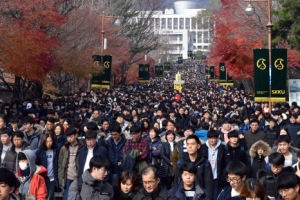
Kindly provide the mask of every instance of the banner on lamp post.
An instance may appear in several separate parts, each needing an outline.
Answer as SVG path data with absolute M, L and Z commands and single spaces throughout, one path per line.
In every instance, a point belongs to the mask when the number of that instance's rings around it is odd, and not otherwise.
M 220 85 L 226 85 L 227 81 L 227 73 L 225 63 L 219 63 L 219 74 L 220 72 L 219 81 Z
M 254 88 L 255 94 L 254 92 L 255 97 L 255 101 L 260 102 L 268 102 L 269 98 L 269 67 L 268 69 L 269 58 L 268 49 L 254 49 Z
M 274 102 L 286 102 L 286 97 L 287 91 L 286 93 L 287 87 L 287 49 L 272 49 L 272 74 L 271 95 L 271 101 Z
M 108 55 L 93 55 L 92 57 L 94 61 L 94 65 L 98 66 L 102 68 L 100 72 L 100 73 L 97 74 L 92 76 L 91 85 L 92 88 L 108 88 L 109 90 L 111 83 L 111 72 L 112 60 L 112 56 Z
M 214 66 L 210 66 L 210 72 L 209 70 L 210 78 L 211 80 L 215 80 L 215 73 Z
M 286 84 L 287 78 L 286 80 L 287 72 L 287 49 L 272 49 L 271 76 L 271 102 L 286 102 Z M 270 97 L 269 78 L 270 80 L 269 73 L 269 49 L 254 49 L 254 75 L 255 101 L 264 102 L 262 101 L 268 102 Z
M 150 77 L 149 75 L 149 71 L 150 67 L 149 64 L 139 64 L 139 82 L 148 82 Z
M 170 62 L 164 62 L 164 70 L 165 72 L 169 72 L 170 70 Z

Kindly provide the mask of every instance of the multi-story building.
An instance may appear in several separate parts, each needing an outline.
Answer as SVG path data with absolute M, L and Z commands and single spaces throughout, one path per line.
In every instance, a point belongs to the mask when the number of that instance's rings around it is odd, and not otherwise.
M 198 15 L 206 9 L 195 9 L 196 4 L 192 1 L 175 1 L 174 4 L 175 9 L 167 9 L 163 12 L 164 11 L 159 11 L 153 16 L 154 20 L 154 31 L 161 36 L 161 40 L 164 45 L 159 51 L 160 57 L 167 55 L 170 59 L 176 60 L 178 56 L 182 56 L 184 59 L 188 58 L 188 51 L 192 51 L 194 52 L 199 50 L 204 51 L 208 51 L 211 39 L 210 32 L 210 23 L 208 18 L 203 15 Z

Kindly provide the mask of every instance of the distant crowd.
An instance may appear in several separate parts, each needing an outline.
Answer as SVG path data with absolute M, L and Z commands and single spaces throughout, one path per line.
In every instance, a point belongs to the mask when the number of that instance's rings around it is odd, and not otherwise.
M 183 200 L 220 200 L 235 199 L 276 200 L 283 199 L 300 200 L 300 110 L 297 102 L 287 103 L 273 103 L 271 111 L 267 102 L 255 102 L 253 95 L 242 90 L 231 87 L 222 87 L 216 82 L 209 82 L 202 71 L 203 66 L 197 61 L 188 61 L 182 66 L 172 70 L 161 79 L 153 79 L 148 82 L 105 89 L 94 89 L 88 92 L 80 92 L 73 94 L 58 94 L 52 99 L 46 95 L 41 99 L 37 98 L 22 101 L 6 102 L 0 101 L 0 132 L 1 136 L 0 151 L 1 156 L 0 169 L 0 200 L 18 199 L 25 200 L 52 200 L 56 199 L 73 200 L 87 199 L 146 200 L 178 199 Z M 181 74 L 181 79 L 185 81 L 183 92 L 175 91 L 172 84 L 178 70 Z

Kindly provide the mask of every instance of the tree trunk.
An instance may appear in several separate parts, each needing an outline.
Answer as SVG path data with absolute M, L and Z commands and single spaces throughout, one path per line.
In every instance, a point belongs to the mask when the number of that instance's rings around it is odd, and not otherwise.
M 15 76 L 15 79 L 13 87 L 13 98 L 14 102 L 16 100 L 20 100 L 21 87 L 20 83 L 21 85 L 20 81 L 21 83 L 21 77 L 17 76 Z
M 250 93 L 254 93 L 254 79 L 243 79 L 245 80 L 241 80 L 241 81 L 243 84 L 245 88 L 245 91 Z

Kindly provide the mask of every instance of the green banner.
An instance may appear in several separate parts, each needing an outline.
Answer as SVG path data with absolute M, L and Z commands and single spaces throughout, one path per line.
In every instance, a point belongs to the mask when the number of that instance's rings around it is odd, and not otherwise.
M 110 88 L 111 75 L 112 57 L 113 56 L 107 55 L 102 56 L 100 55 L 93 55 L 92 57 L 94 61 L 94 65 L 98 66 L 102 68 L 102 71 L 98 74 L 92 76 L 91 85 L 92 88 Z
M 210 66 L 210 71 L 209 72 L 211 81 L 212 80 L 216 79 L 215 78 L 215 73 L 214 66 Z
M 269 101 L 270 93 L 269 95 L 270 88 L 269 88 L 271 80 L 271 102 L 286 102 L 286 87 L 287 65 L 287 49 L 272 49 L 271 75 L 269 78 L 269 68 L 266 66 L 269 66 L 269 49 L 254 49 L 254 75 L 255 97 L 255 101 L 261 102 L 265 101 Z
M 225 63 L 219 63 L 219 73 L 220 71 L 219 81 L 220 85 L 227 86 L 233 86 L 233 82 L 232 78 L 228 76 L 226 67 Z
M 155 77 L 159 77 L 159 66 L 157 64 L 155 67 Z
M 165 72 L 169 72 L 170 70 L 170 62 L 164 62 L 164 70 Z
M 205 75 L 209 77 L 210 75 L 210 67 L 206 65 L 205 68 Z
M 164 74 L 163 66 L 161 64 L 159 67 L 159 76 L 157 77 L 162 78 L 163 78 L 163 72 Z
M 227 83 L 226 68 L 225 63 L 219 63 L 219 70 L 220 74 L 219 79 L 220 85 L 225 85 Z
M 182 64 L 183 62 L 183 57 L 179 56 L 181 57 L 178 57 L 178 64 Z
M 286 93 L 287 69 L 287 49 L 272 49 L 272 72 L 271 76 L 272 80 L 272 85 L 271 87 L 272 91 L 271 98 L 272 96 L 271 101 L 276 102 L 286 102 L 286 97 L 287 91 Z
M 148 64 L 139 64 L 139 82 L 148 82 L 150 77 L 149 75 L 150 65 Z
M 192 51 L 188 51 L 188 58 L 191 59 L 193 58 L 193 52 Z

